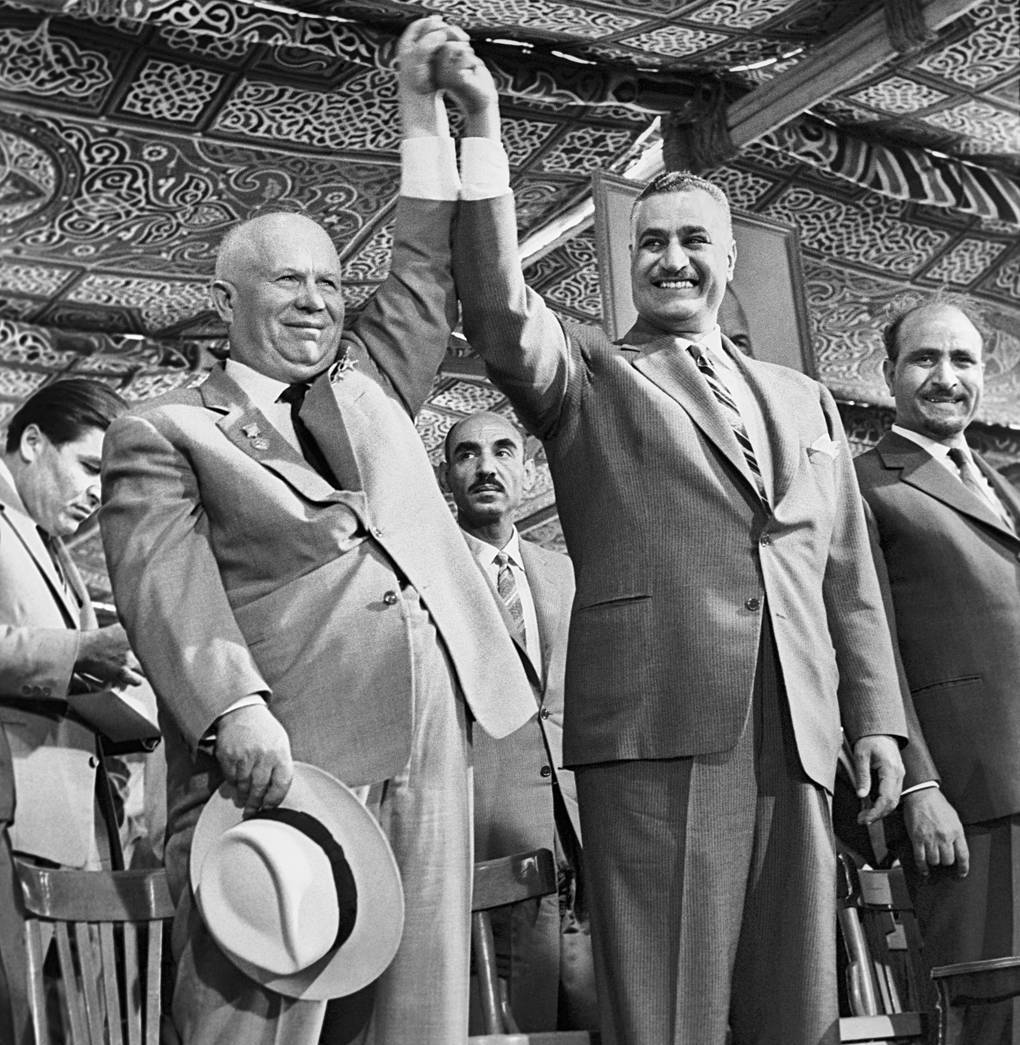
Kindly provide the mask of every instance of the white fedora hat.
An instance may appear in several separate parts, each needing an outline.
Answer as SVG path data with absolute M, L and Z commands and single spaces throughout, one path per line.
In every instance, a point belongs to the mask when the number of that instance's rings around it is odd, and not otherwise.
M 377 978 L 392 961 L 402 936 L 404 900 L 399 872 L 390 846 L 378 823 L 348 787 L 329 774 L 309 764 L 295 762 L 293 784 L 279 807 L 244 820 L 233 789 L 225 784 L 208 801 L 196 826 L 190 857 L 190 879 L 199 910 L 218 946 L 246 975 L 273 991 L 296 998 L 319 1000 L 352 994 Z

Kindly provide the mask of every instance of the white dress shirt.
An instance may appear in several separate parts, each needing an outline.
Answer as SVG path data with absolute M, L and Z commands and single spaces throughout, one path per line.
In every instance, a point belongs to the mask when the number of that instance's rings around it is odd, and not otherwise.
M 498 548 L 464 531 L 464 535 L 469 548 L 482 570 L 491 581 L 493 588 L 497 590 L 499 567 L 495 560 L 499 553 L 506 554 L 520 597 L 524 620 L 525 640 L 529 657 L 541 675 L 541 642 L 534 600 L 521 557 L 519 532 L 514 528 L 509 539 L 502 548 Z
M 945 442 L 933 439 L 923 434 L 894 423 L 890 430 L 926 450 L 933 458 L 957 479 L 961 479 L 960 469 L 948 456 L 951 449 L 956 448 L 963 450 L 970 460 L 986 498 L 993 510 L 1012 528 L 1012 524 L 1009 513 L 1000 500 L 997 493 L 983 472 L 977 464 L 962 432 Z

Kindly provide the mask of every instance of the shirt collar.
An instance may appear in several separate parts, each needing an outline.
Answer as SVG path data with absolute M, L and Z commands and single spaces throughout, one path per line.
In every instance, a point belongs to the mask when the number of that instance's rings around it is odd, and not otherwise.
M 225 372 L 241 389 L 255 405 L 264 411 L 278 400 L 280 394 L 289 387 L 288 383 L 273 378 L 259 372 L 251 367 L 230 357 L 225 360 Z
M 507 555 L 511 563 L 519 568 L 523 569 L 520 552 L 520 536 L 515 526 L 508 541 L 502 548 L 498 549 L 493 545 L 478 538 L 466 531 L 462 531 L 470 549 L 476 560 L 483 568 L 490 568 L 497 553 L 502 552 Z
M 934 439 L 916 431 L 894 423 L 891 427 L 891 431 L 912 442 L 924 449 L 932 456 L 945 461 L 951 448 L 959 447 L 970 453 L 964 434 L 960 433 L 945 443 Z
M 731 369 L 736 369 L 732 359 L 722 344 L 721 328 L 717 325 L 710 330 L 694 338 L 684 337 L 677 339 L 683 342 L 685 347 L 691 344 L 696 344 L 706 352 L 714 364 Z

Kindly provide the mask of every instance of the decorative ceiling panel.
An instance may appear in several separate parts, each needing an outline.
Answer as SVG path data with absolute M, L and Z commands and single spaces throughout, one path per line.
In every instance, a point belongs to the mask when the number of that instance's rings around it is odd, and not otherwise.
M 358 310 L 387 271 L 398 169 L 393 43 L 404 24 L 425 12 L 443 12 L 466 28 L 492 69 L 500 91 L 522 240 L 571 213 L 586 200 L 594 168 L 621 173 L 656 136 L 655 117 L 684 107 L 702 85 L 715 82 L 728 103 L 797 67 L 853 23 L 881 9 L 878 0 L 313 0 L 25 0 L 0 4 L 0 419 L 40 383 L 71 373 L 98 374 L 139 400 L 199 379 L 224 331 L 206 296 L 216 245 L 227 227 L 257 209 L 302 208 L 329 228 L 342 254 L 347 309 Z M 712 174 L 740 208 L 793 223 L 799 231 L 818 374 L 841 398 L 867 404 L 888 403 L 881 377 L 880 325 L 891 300 L 942 286 L 969 293 L 990 320 L 984 421 L 1020 425 L 1020 254 L 1016 225 L 947 207 L 887 198 L 759 141 Z M 1014 0 L 984 0 L 917 51 L 885 62 L 811 111 L 871 143 L 936 150 L 1015 182 L 1020 173 L 1019 17 Z M 601 305 L 592 231 L 584 228 L 529 266 L 528 279 L 564 317 L 597 322 Z M 461 342 L 455 346 L 418 426 L 435 462 L 449 424 L 480 406 L 513 414 Z M 539 478 L 521 515 L 529 535 L 556 547 L 560 539 L 547 469 L 540 460 Z M 101 552 L 94 541 L 81 551 L 96 587 L 101 587 Z M 1014 447 L 1000 428 L 997 453 Z

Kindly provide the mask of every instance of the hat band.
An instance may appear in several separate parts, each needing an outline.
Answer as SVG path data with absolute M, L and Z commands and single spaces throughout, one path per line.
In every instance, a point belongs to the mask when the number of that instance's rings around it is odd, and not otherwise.
M 343 848 L 321 821 L 307 813 L 291 808 L 277 807 L 272 809 L 259 811 L 247 819 L 252 820 L 262 819 L 278 821 L 299 831 L 319 846 L 329 861 L 337 896 L 338 914 L 338 930 L 331 950 L 335 951 L 347 940 L 353 931 L 357 918 L 357 886 Z

